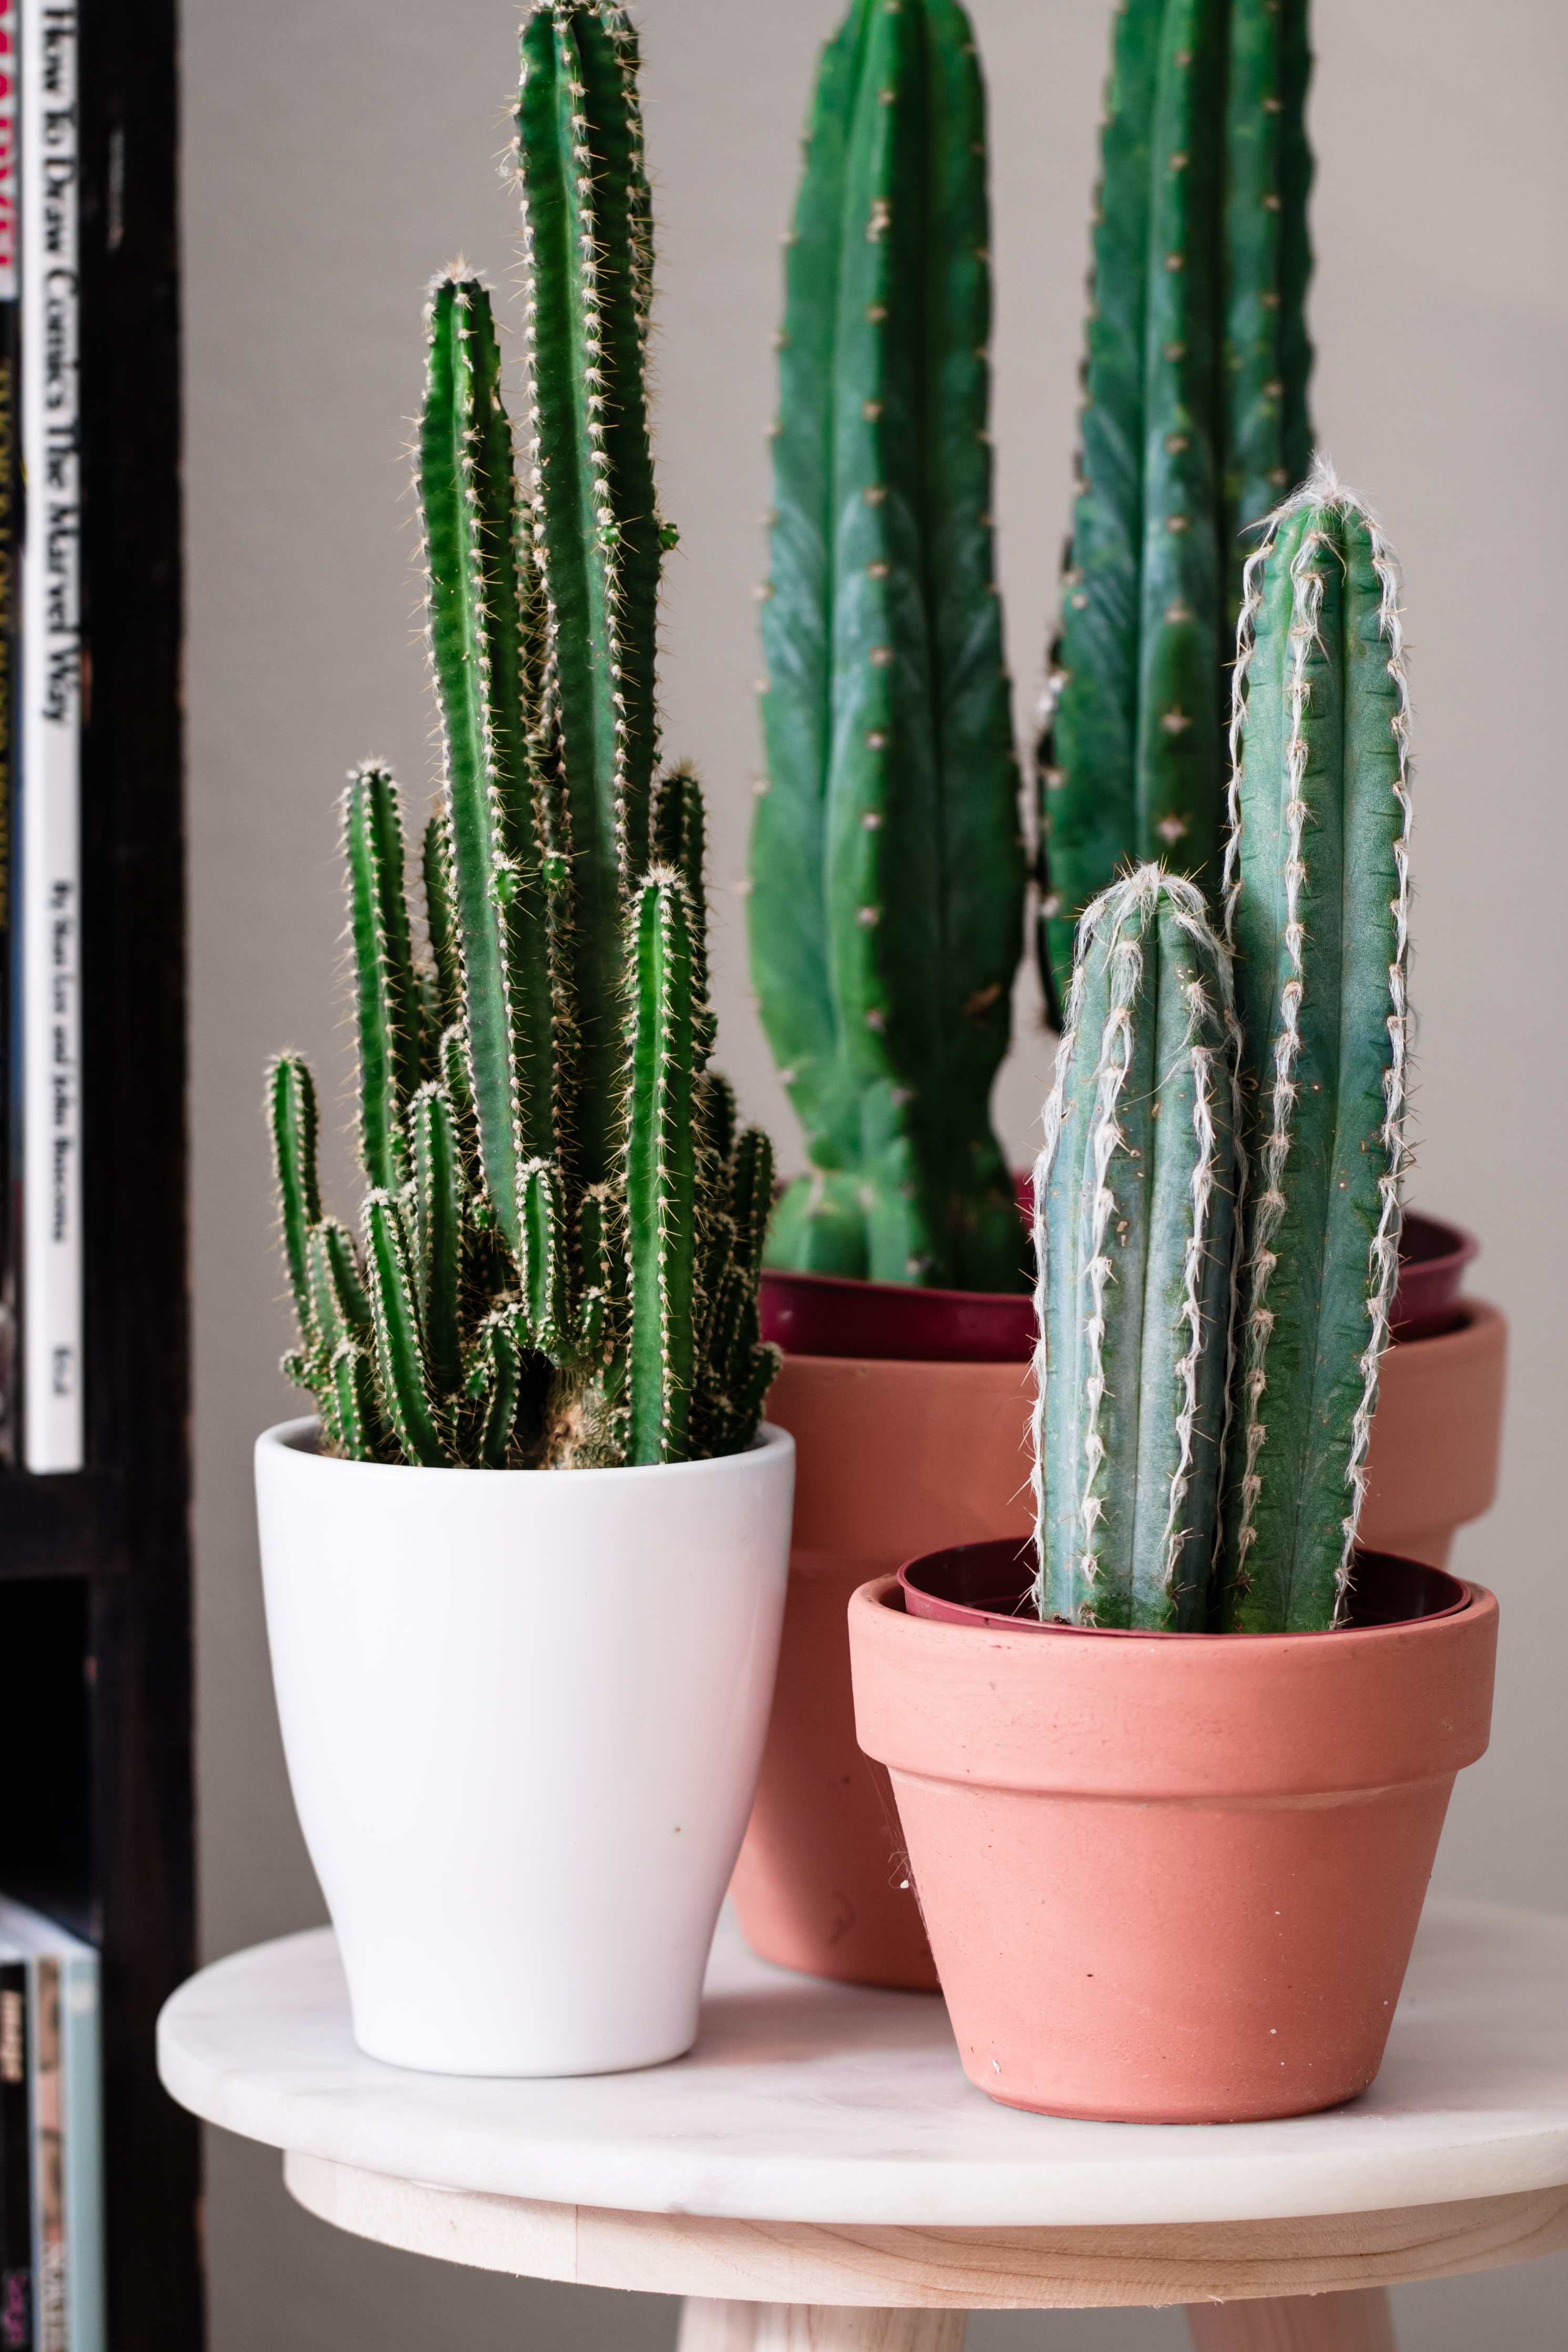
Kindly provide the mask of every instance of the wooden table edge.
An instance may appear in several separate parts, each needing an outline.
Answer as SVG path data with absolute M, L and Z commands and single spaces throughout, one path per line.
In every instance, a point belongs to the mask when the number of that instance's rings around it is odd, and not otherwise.
M 386 2245 L 466 2266 L 569 2283 L 721 2301 L 950 2310 L 1132 2307 L 1298 2296 L 1437 2279 L 1531 2260 L 1568 2248 L 1568 2185 L 1383 2210 L 1245 2221 L 988 2229 L 775 2222 L 547 2203 L 398 2179 L 293 2151 L 284 2155 L 285 2186 L 301 2206 L 332 2226 Z

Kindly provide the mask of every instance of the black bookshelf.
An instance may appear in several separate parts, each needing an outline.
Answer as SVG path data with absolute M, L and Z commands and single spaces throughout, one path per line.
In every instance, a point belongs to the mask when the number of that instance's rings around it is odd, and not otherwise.
M 203 2339 L 197 2128 L 157 2084 L 152 2034 L 160 2003 L 194 1965 L 188 1409 L 176 15 L 172 0 L 81 0 L 85 705 L 83 806 L 83 1043 L 88 1470 L 75 1476 L 0 1475 L 0 1886 L 89 1934 L 103 1950 L 110 2352 L 197 2352 Z

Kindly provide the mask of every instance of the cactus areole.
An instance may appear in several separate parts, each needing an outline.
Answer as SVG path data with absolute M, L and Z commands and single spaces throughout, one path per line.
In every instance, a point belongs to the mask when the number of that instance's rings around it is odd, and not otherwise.
M 770 1267 L 968 1290 L 1023 1291 L 1026 1255 L 1008 1171 L 988 1121 L 991 1085 L 1007 1049 L 1026 876 L 993 551 L 988 425 L 990 299 L 984 97 L 970 24 L 956 0 L 856 0 L 822 56 L 787 258 L 768 576 L 763 593 L 765 778 L 758 779 L 748 904 L 752 971 L 765 1031 L 802 1127 L 811 1167 L 781 1198 L 768 1243 Z
M 433 285 L 417 477 L 427 571 L 427 641 L 441 719 L 444 791 L 423 839 L 423 933 L 410 923 L 399 793 L 381 763 L 356 772 L 344 801 L 360 1074 L 360 1159 L 368 1188 L 358 1239 L 320 1210 L 315 1087 L 298 1055 L 281 1055 L 268 1076 L 268 1113 L 299 1341 L 285 1368 L 317 1398 L 323 1449 L 355 1460 L 497 1468 L 653 1464 L 737 1453 L 752 1444 L 778 1352 L 758 1340 L 757 1289 L 773 1173 L 768 1139 L 736 1128 L 732 1093 L 708 1066 L 716 1032 L 707 995 L 701 793 L 688 769 L 659 772 L 654 690 L 656 597 L 662 552 L 674 534 L 658 517 L 643 389 L 653 255 L 632 33 L 624 11 L 601 0 L 539 0 L 524 26 L 517 138 L 528 274 L 528 478 L 518 490 L 489 296 L 459 268 Z

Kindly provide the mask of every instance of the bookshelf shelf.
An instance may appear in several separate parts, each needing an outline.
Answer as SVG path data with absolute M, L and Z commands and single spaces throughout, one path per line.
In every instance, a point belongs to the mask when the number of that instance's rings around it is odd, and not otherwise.
M 112 1470 L 89 1472 L 47 1478 L 14 1474 L 0 1476 L 0 1582 L 113 1574 L 124 1570 L 125 1492 L 123 1480 Z
M 173 0 L 127 10 L 110 0 L 80 0 L 81 404 L 83 471 L 82 1013 L 86 1470 L 51 1477 L 0 1473 L 0 1888 L 93 1938 L 101 1949 L 110 2352 L 198 2352 L 203 2341 L 197 2132 L 156 2082 L 152 2035 L 160 2005 L 194 1961 L 184 1095 L 184 973 L 176 22 Z

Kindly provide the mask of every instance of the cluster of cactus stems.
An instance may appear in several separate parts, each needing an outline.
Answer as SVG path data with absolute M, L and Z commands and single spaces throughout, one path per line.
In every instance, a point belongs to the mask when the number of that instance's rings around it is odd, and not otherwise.
M 427 569 L 427 636 L 443 729 L 444 790 L 422 843 L 426 955 L 415 955 L 397 787 L 379 762 L 355 773 L 344 802 L 360 1067 L 360 1156 L 368 1190 L 359 1238 L 320 1211 L 315 1087 L 300 1057 L 285 1054 L 270 1071 L 268 1109 L 300 1343 L 286 1367 L 318 1400 L 325 1445 L 349 1458 L 494 1468 L 600 1466 L 677 1461 L 739 1451 L 753 1440 L 778 1352 L 759 1343 L 756 1297 L 773 1180 L 770 1146 L 756 1129 L 737 1135 L 733 1095 L 708 1066 L 716 1030 L 707 997 L 701 795 L 687 768 L 659 773 L 653 686 L 658 567 L 674 533 L 659 521 L 646 426 L 644 373 L 652 261 L 632 36 L 622 10 L 598 0 L 540 0 L 524 26 L 517 142 L 529 266 L 530 491 L 519 495 L 488 295 L 459 268 L 434 285 L 418 472 Z
M 1263 1632 L 1325 1628 L 1343 1614 L 1364 1483 L 1367 1445 L 1397 1270 L 1406 1085 L 1408 866 L 1407 711 L 1396 566 L 1376 522 L 1323 467 L 1270 518 L 1263 544 L 1246 565 L 1234 677 L 1224 937 L 1210 926 L 1197 886 L 1147 865 L 1111 886 L 1085 910 L 1036 1187 L 1040 1323 L 1037 1438 L 1038 1609 L 1043 1617 L 1107 1626 Z
M 768 581 L 763 592 L 766 761 L 755 816 L 748 907 L 752 970 L 765 1031 L 803 1127 L 811 1169 L 780 1200 L 768 1247 L 771 1265 L 972 1289 L 1024 1288 L 1026 1255 L 1006 1164 L 989 1124 L 989 1091 L 1009 1040 L 1011 984 L 1021 949 L 1026 865 L 993 551 L 988 425 L 990 300 L 984 94 L 971 27 L 957 0 L 856 0 L 822 57 L 788 255 Z
M 1309 68 L 1307 0 L 1120 0 L 1105 104 L 1083 391 L 1079 487 L 1039 764 L 1041 878 L 1040 962 L 1051 1011 L 1066 1000 L 1081 911 L 1129 863 L 1156 860 L 1218 890 L 1227 773 L 1224 673 L 1241 602 L 1248 532 L 1306 472 L 1312 449 L 1305 393 L 1312 359 L 1303 306 L 1311 263 L 1305 208 L 1312 168 L 1303 122 Z

